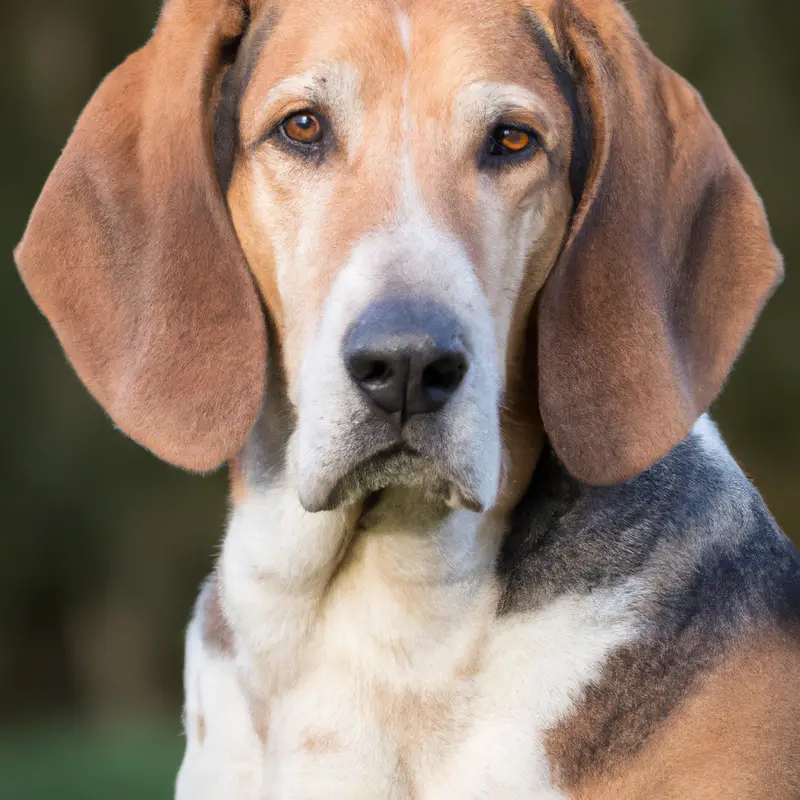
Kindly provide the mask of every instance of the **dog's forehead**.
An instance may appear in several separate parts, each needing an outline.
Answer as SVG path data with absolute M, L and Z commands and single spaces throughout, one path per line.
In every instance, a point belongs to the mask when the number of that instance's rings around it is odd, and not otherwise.
M 332 64 L 352 70 L 362 102 L 379 104 L 394 94 L 410 93 L 412 102 L 438 106 L 472 84 L 505 84 L 535 88 L 545 101 L 556 103 L 562 98 L 553 78 L 552 66 L 532 30 L 535 19 L 546 29 L 546 9 L 536 9 L 515 0 L 464 0 L 457 4 L 443 0 L 372 0 L 368 3 L 351 0 L 304 0 L 264 8 L 252 24 L 264 34 L 250 37 L 254 51 L 247 54 L 252 63 L 248 97 L 264 98 L 273 87 L 294 76 L 326 78 Z

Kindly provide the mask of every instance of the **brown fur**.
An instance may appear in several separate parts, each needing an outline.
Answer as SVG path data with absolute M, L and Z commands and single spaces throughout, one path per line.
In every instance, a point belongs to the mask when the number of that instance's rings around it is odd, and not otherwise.
M 212 574 L 204 590 L 200 615 L 202 623 L 202 637 L 204 644 L 213 651 L 231 655 L 234 651 L 233 633 L 221 605 L 219 579 L 216 574 Z
M 800 773 L 797 769 L 800 750 L 800 645 L 779 635 L 767 635 L 751 641 L 738 652 L 733 654 L 717 669 L 702 679 L 636 757 L 611 771 L 590 775 L 576 783 L 568 782 L 562 786 L 573 800 L 740 800 L 796 800 L 800 795 Z
M 50 321 L 80 377 L 121 429 L 167 461 L 193 469 L 212 469 L 235 453 L 252 427 L 261 404 L 265 356 L 264 321 L 249 271 L 231 225 L 212 162 L 210 97 L 221 66 L 221 44 L 237 34 L 242 24 L 241 7 L 214 0 L 170 0 L 165 6 L 153 39 L 106 79 L 82 115 L 39 200 L 15 257 L 27 287 Z
M 548 734 L 547 747 L 554 779 L 560 784 L 568 786 L 580 785 L 594 777 L 615 771 L 637 755 L 692 690 L 697 676 L 711 670 L 721 658 L 709 641 L 709 632 L 701 629 L 678 639 L 668 635 L 656 635 L 645 641 L 623 648 L 612 655 L 604 667 L 601 679 L 589 686 L 571 714 Z
M 633 476 L 667 453 L 682 438 L 718 393 L 742 344 L 781 273 L 781 260 L 772 242 L 760 198 L 694 89 L 650 54 L 621 5 L 610 0 L 562 0 L 555 13 L 555 29 L 561 48 L 573 58 L 576 80 L 588 106 L 595 135 L 589 178 L 566 247 L 542 294 L 539 315 L 539 382 L 542 419 L 555 449 L 572 473 L 588 483 L 611 484 Z
M 452 125 L 443 102 L 470 79 L 533 85 L 548 107 L 557 136 L 552 173 L 540 176 L 539 186 L 549 223 L 530 258 L 528 271 L 516 301 L 506 355 L 507 380 L 502 426 L 509 464 L 499 505 L 506 511 L 514 506 L 527 486 L 543 441 L 542 425 L 532 399 L 536 393 L 535 350 L 529 343 L 529 321 L 535 299 L 559 253 L 572 210 L 566 178 L 570 159 L 571 115 L 547 59 L 530 33 L 520 7 L 504 0 L 491 8 L 482 3 L 454 8 L 442 2 L 413 6 L 415 57 L 427 59 L 418 69 L 431 84 L 414 90 L 414 117 L 434 126 L 424 137 L 426 147 L 416 151 L 421 194 L 436 222 L 462 242 L 474 262 L 478 276 L 488 297 L 506 290 L 486 266 L 490 256 L 480 235 L 483 209 L 473 171 L 462 168 L 462 151 L 450 147 Z M 395 3 L 379 3 L 343 14 L 340 0 L 314 4 L 318 25 L 309 31 L 304 6 L 297 4 L 283 10 L 268 45 L 269 56 L 257 67 L 242 106 L 243 140 L 253 142 L 270 126 L 271 112 L 265 112 L 263 99 L 285 76 L 305 73 L 321 62 L 349 62 L 370 75 L 370 84 L 382 87 L 380 95 L 365 95 L 366 128 L 371 140 L 360 149 L 357 159 L 326 164 L 320 177 L 336 199 L 326 216 L 322 243 L 313 268 L 291 278 L 297 285 L 282 293 L 278 291 L 270 242 L 254 204 L 254 169 L 267 168 L 274 191 L 279 191 L 285 219 L 269 221 L 296 240 L 303 217 L 303 199 L 292 171 L 285 172 L 280 158 L 253 149 L 239 162 L 229 196 L 235 227 L 268 309 L 278 328 L 290 385 L 295 376 L 301 348 L 349 248 L 369 230 L 379 228 L 391 213 L 397 196 L 399 131 L 393 119 L 399 115 L 405 59 L 397 32 Z M 514 204 L 530 180 L 510 173 L 505 180 L 509 204 Z M 445 58 L 450 65 L 442 75 L 437 66 Z M 386 57 L 374 59 L 376 50 Z

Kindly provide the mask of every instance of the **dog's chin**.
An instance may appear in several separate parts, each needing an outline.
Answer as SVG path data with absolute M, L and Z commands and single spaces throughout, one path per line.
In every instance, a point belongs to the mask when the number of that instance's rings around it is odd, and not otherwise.
M 411 490 L 426 502 L 452 509 L 464 508 L 474 512 L 483 512 L 483 506 L 477 494 L 443 471 L 433 460 L 404 447 L 394 447 L 373 456 L 347 471 L 327 491 L 314 494 L 301 492 L 300 499 L 305 509 L 310 512 L 329 511 L 346 506 L 362 505 L 365 513 L 377 503 L 384 490 L 395 488 Z

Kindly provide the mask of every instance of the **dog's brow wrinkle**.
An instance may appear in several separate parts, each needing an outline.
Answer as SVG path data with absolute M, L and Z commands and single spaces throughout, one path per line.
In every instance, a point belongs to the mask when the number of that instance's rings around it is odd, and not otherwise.
M 310 95 L 314 93 L 318 86 L 319 82 L 310 71 L 305 73 L 290 76 L 283 79 L 273 87 L 269 91 L 264 101 L 264 106 L 268 106 L 289 95 Z

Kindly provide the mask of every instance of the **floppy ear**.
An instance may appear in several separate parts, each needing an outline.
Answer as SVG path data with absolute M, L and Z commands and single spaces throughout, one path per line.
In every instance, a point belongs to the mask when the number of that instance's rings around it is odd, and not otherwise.
M 761 200 L 695 91 L 649 52 L 620 4 L 613 2 L 578 3 L 603 10 L 590 22 L 567 0 L 555 21 L 556 37 L 571 63 L 585 121 L 591 128 L 592 152 L 586 182 L 566 246 L 541 295 L 538 320 L 540 404 L 544 426 L 557 453 L 574 476 L 593 484 L 617 484 L 650 466 L 677 444 L 715 398 L 770 292 L 782 274 L 781 259 L 772 242 Z
M 152 40 L 107 77 L 83 113 L 36 206 L 15 257 L 28 290 L 50 322 L 79 376 L 121 429 L 165 460 L 193 470 L 212 469 L 239 450 L 260 411 L 267 342 L 262 310 L 216 176 L 211 142 L 215 100 L 226 64 L 247 20 L 242 4 L 220 0 L 167 0 Z

